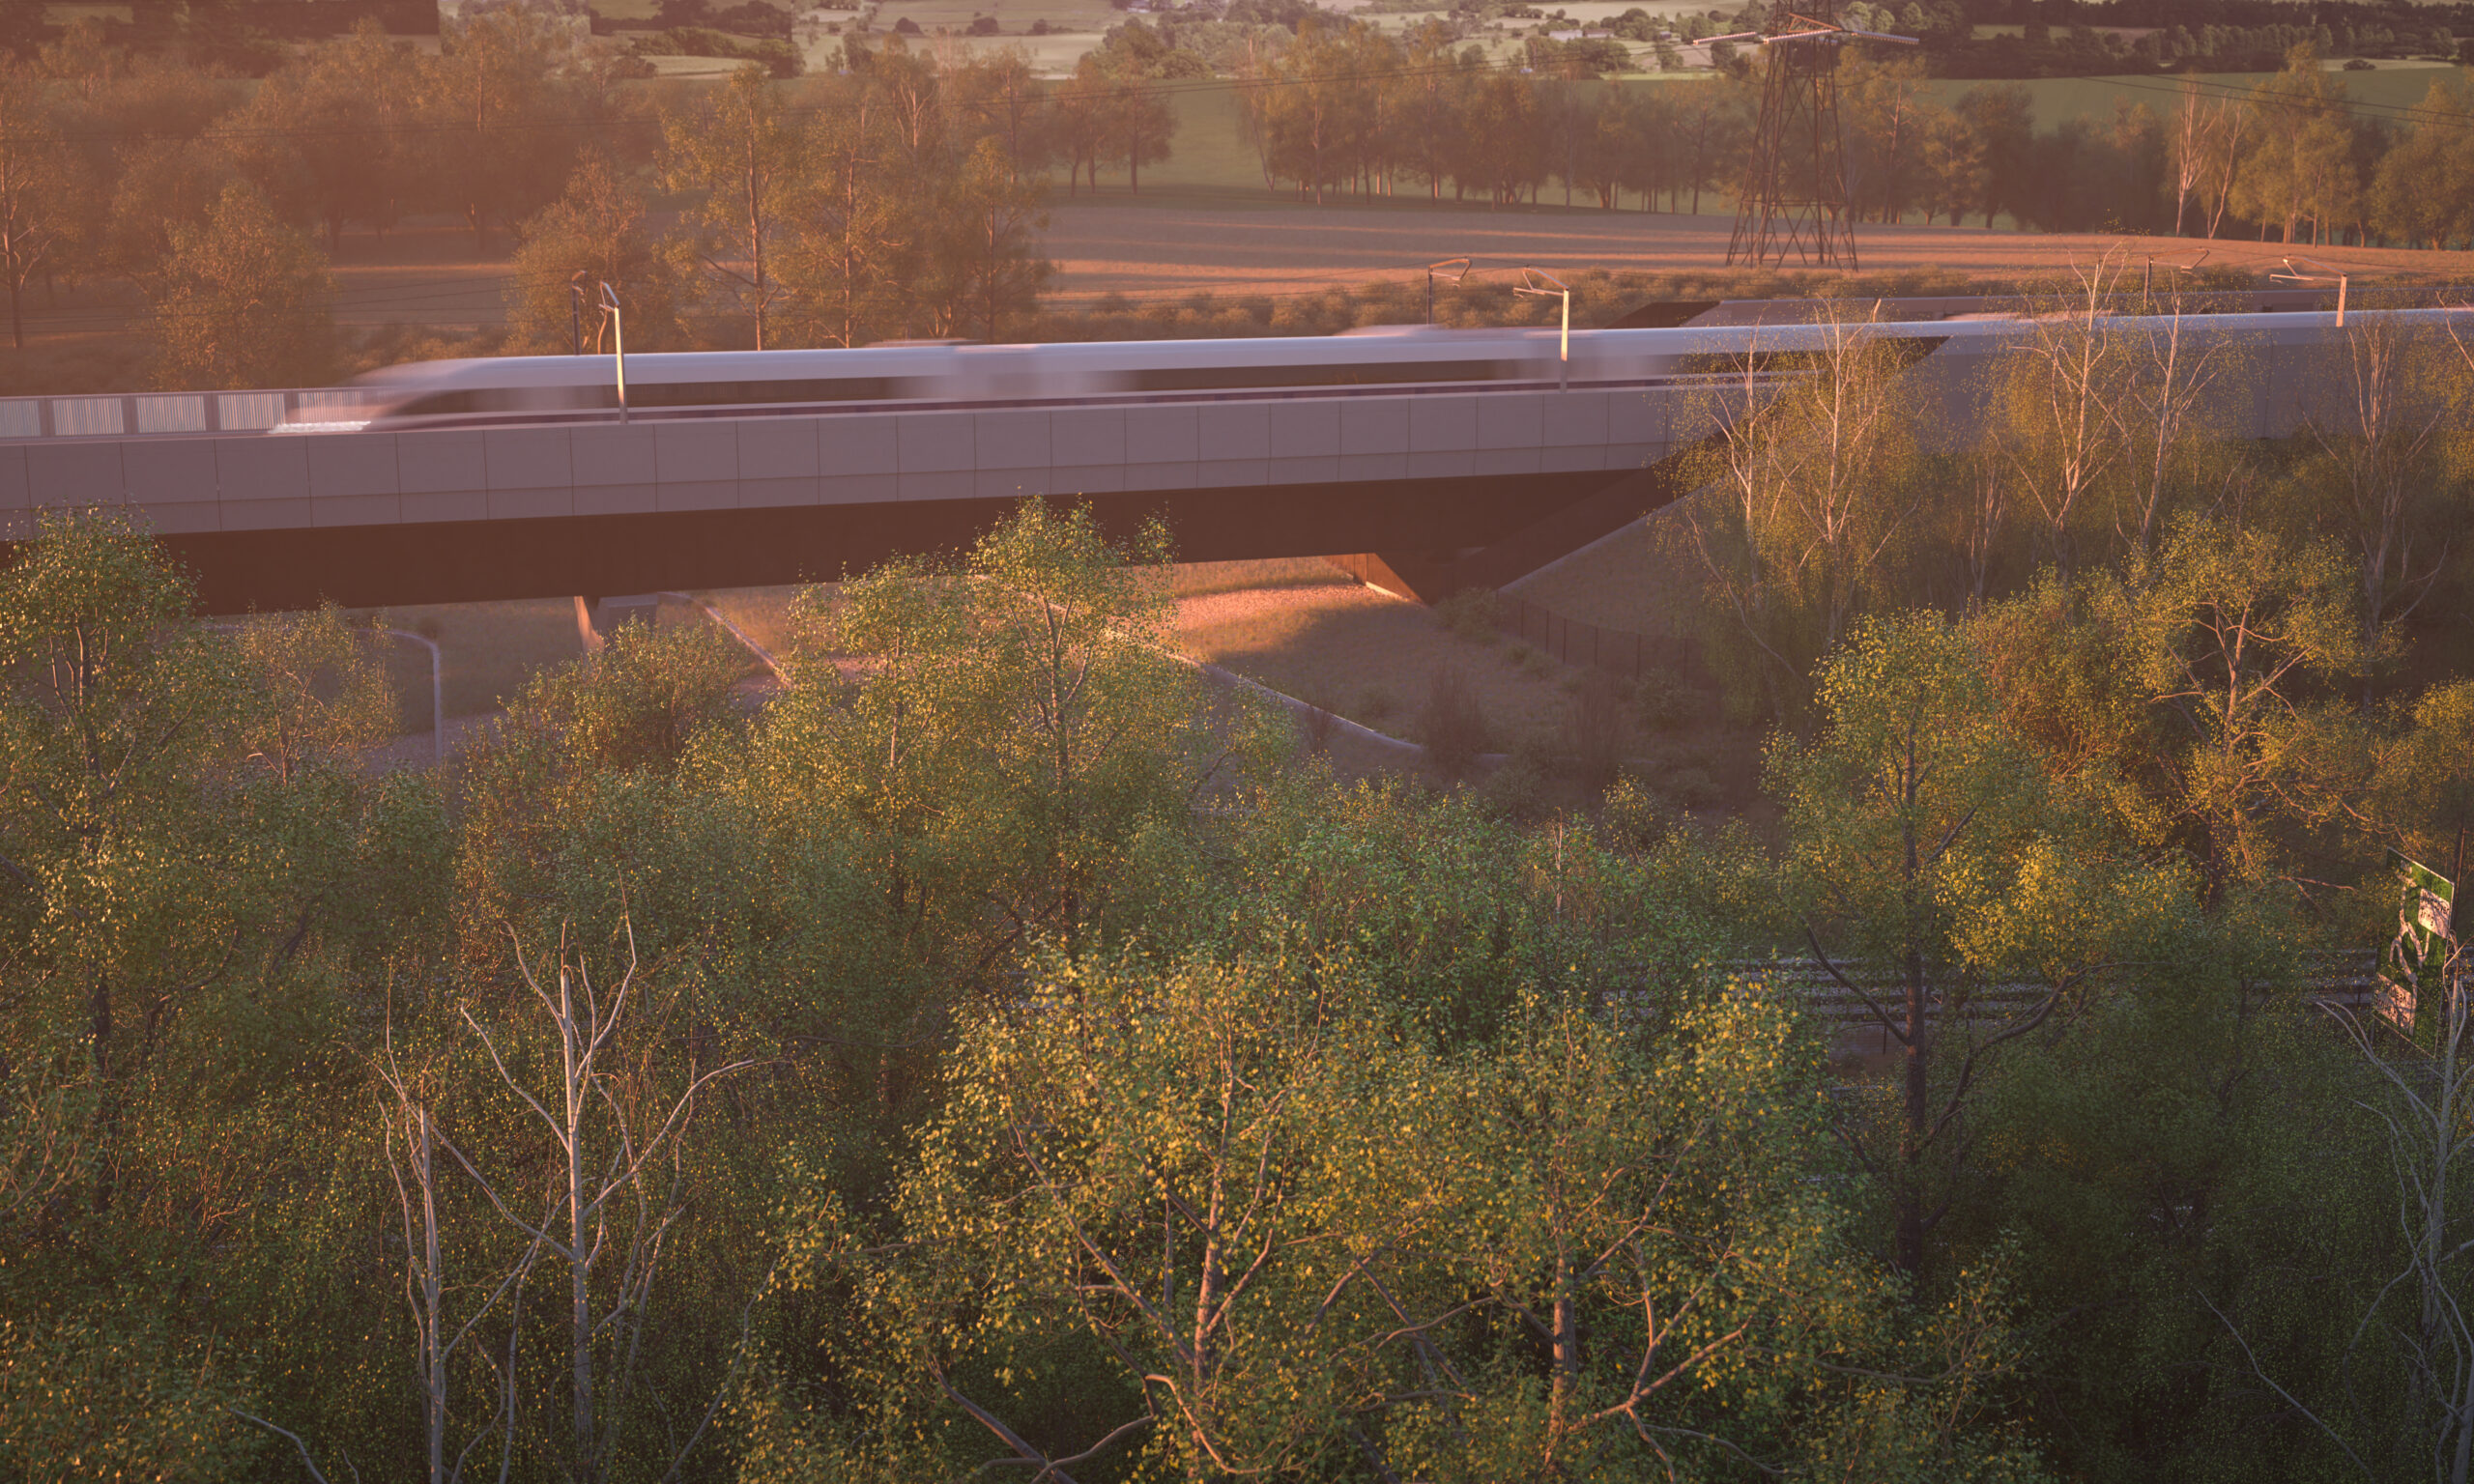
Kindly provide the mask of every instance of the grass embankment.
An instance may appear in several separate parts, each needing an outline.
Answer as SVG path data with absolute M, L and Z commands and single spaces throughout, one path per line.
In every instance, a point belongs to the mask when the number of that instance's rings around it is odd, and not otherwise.
M 1183 652 L 1388 734 L 1415 739 L 1437 673 L 1453 671 L 1463 679 L 1481 720 L 1482 750 L 1538 753 L 1552 749 L 1584 675 L 1517 640 L 1360 585 L 1318 558 L 1181 565 L 1173 583 Z M 570 662 L 581 653 L 571 599 L 408 607 L 387 611 L 380 621 L 434 639 L 442 648 L 446 713 L 451 720 L 492 714 L 544 668 Z M 778 652 L 791 642 L 790 608 L 797 588 L 779 586 L 697 592 L 757 642 Z M 1592 553 L 1588 564 L 1564 575 L 1551 600 L 1584 606 L 1597 593 L 1602 621 L 1636 609 L 1621 593 L 1634 567 Z M 430 727 L 428 652 L 407 642 L 385 649 L 408 734 Z M 664 602 L 655 620 L 663 625 L 707 621 L 692 608 Z

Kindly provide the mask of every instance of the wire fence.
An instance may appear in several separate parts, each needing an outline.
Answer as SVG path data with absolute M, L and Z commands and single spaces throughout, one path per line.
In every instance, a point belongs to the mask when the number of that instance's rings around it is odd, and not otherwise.
M 1826 1025 L 1838 1037 L 1881 1028 L 1881 1014 L 1904 1021 L 1907 987 L 1895 965 L 1858 960 L 1835 962 L 1836 974 L 1810 957 L 1729 960 L 1721 966 L 1729 975 L 1794 1006 L 1802 1016 Z M 1968 1022 L 1979 1031 L 1992 1031 L 2029 1015 L 2053 993 L 2053 985 L 2028 981 L 1968 981 L 1936 974 L 1927 988 L 1927 1011 L 1934 1018 Z M 2299 955 L 2296 977 L 2287 988 L 2308 1006 L 2367 1016 L 2376 1012 L 2380 990 L 2375 953 L 2321 950 Z M 1638 980 L 1611 986 L 1616 1004 L 1642 1008 L 1655 1001 L 1655 991 Z M 1882 1030 L 1884 1050 L 1889 1046 L 1887 1030 Z
M 1594 668 L 1637 683 L 1654 672 L 1664 671 L 1679 685 L 1693 689 L 1715 689 L 1716 679 L 1709 671 L 1698 641 L 1690 635 L 1638 633 L 1604 627 L 1567 617 L 1523 598 L 1499 594 L 1498 628 L 1565 664 Z

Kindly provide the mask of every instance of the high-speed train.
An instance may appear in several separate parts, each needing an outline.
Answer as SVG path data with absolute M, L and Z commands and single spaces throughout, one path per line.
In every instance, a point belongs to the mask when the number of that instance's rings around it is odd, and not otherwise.
M 642 354 L 624 357 L 625 417 L 650 419 L 964 407 L 1253 399 L 1393 392 L 1647 386 L 1750 379 L 1772 385 L 1816 371 L 1851 334 L 1901 343 L 1909 360 L 1939 352 L 1943 361 L 1964 363 L 2025 344 L 2034 326 L 2015 314 L 1972 314 L 1901 323 L 1742 325 L 1604 330 L 1375 328 L 1319 337 L 1043 344 L 892 343 L 854 349 Z M 275 432 L 476 427 L 619 418 L 619 368 L 609 356 L 449 359 L 387 368 L 357 380 L 343 408 L 330 403 Z M 2277 345 L 2312 356 L 2339 330 L 2328 313 L 2228 313 L 2182 322 L 2108 315 L 2114 329 Z M 2359 311 L 2352 318 L 2468 323 L 2469 310 Z
M 635 354 L 623 361 L 626 414 L 643 419 L 995 404 L 1066 405 L 1101 400 L 1219 400 L 1382 390 L 1576 386 L 1789 368 L 1810 358 L 1821 342 L 1805 328 L 1575 331 L 1566 347 L 1555 329 L 1452 330 L 1408 327 L 1355 330 L 1328 337 L 1018 345 L 895 343 L 854 349 Z M 486 426 L 616 418 L 619 414 L 618 368 L 609 355 L 441 360 L 386 368 L 356 380 L 349 407 L 325 406 L 286 431 Z

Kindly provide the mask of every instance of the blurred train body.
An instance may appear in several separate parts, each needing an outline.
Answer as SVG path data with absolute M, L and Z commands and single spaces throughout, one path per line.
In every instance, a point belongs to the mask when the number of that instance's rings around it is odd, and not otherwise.
M 1890 322 L 1758 324 L 1573 331 L 1567 342 L 1555 329 L 1370 328 L 1323 337 L 1041 344 L 892 343 L 853 349 L 635 354 L 624 358 L 625 409 L 619 408 L 618 367 L 610 356 L 515 357 L 416 363 L 374 372 L 354 383 L 349 403 L 275 432 L 383 431 L 614 420 L 876 413 L 933 408 L 1050 407 L 1441 392 L 1656 389 L 1690 397 L 1698 390 L 1757 406 L 1782 385 L 1828 366 L 1834 351 L 1858 338 L 1892 347 L 1902 367 L 1922 367 L 1908 396 L 1917 416 L 1943 415 L 1952 434 L 1971 416 L 1994 360 L 2027 347 L 2038 323 L 2014 313 L 1954 313 L 1942 318 Z M 2271 435 L 2304 411 L 2324 369 L 2342 364 L 2341 327 L 2330 313 L 2232 313 L 2174 317 L 2103 316 L 2110 329 L 2199 355 L 2237 347 L 2277 387 L 2244 422 Z M 2355 312 L 2352 321 L 2431 325 L 2474 346 L 2474 311 L 2458 308 Z
M 1767 348 L 1815 338 L 1808 328 L 1580 331 L 1571 335 L 1568 361 L 1553 329 L 1451 330 L 1406 328 L 1362 330 L 1328 337 L 1023 345 L 892 344 L 852 349 L 642 354 L 625 359 L 627 416 L 644 419 L 1007 404 L 1050 406 L 1101 402 L 1217 400 L 1423 389 L 1470 390 L 1629 385 L 1739 370 L 1743 347 L 1756 338 Z M 353 384 L 360 406 L 350 425 L 381 430 L 605 419 L 618 416 L 618 367 L 609 356 L 499 357 L 409 364 L 369 374 Z M 342 426 L 331 410 L 318 426 Z

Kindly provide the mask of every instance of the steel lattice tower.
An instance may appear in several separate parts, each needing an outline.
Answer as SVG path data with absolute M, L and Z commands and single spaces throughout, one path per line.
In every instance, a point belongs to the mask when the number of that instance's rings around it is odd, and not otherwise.
M 1726 261 L 1728 265 L 1784 265 L 1792 253 L 1806 265 L 1856 269 L 1858 265 L 1848 203 L 1844 147 L 1835 76 L 1843 43 L 1860 34 L 1781 11 L 1761 38 L 1765 58 L 1761 112 Z

